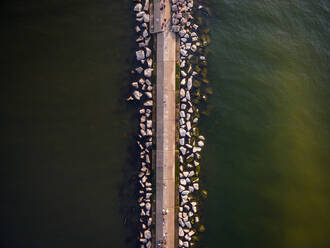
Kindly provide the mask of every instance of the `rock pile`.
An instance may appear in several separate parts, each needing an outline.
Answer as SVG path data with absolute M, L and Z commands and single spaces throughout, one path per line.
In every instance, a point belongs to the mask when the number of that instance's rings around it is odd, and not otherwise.
M 137 142 L 139 153 L 139 169 L 138 178 L 139 196 L 138 200 L 140 229 L 138 238 L 141 248 L 151 248 L 152 244 L 151 242 L 152 236 L 151 230 L 152 220 L 152 214 L 151 210 L 152 202 L 152 190 L 151 167 L 152 133 L 153 135 L 152 126 L 153 86 L 151 80 L 153 69 L 151 38 L 149 30 L 150 14 L 150 7 L 149 0 L 134 0 L 134 12 L 136 16 L 136 28 L 135 26 L 137 48 L 136 53 L 136 68 L 132 71 L 133 81 L 131 84 L 132 88 L 132 95 L 127 100 L 138 102 L 139 110 L 139 132 Z
M 193 245 L 194 241 L 198 240 L 197 235 L 198 233 L 197 228 L 199 220 L 198 211 L 198 203 L 196 199 L 197 193 L 200 189 L 199 180 L 200 161 L 202 148 L 205 142 L 204 136 L 200 135 L 197 127 L 199 120 L 199 111 L 196 100 L 200 97 L 199 84 L 197 80 L 201 78 L 201 72 L 199 64 L 206 65 L 206 60 L 203 51 L 208 42 L 199 38 L 201 33 L 200 28 L 192 15 L 192 11 L 194 7 L 193 0 L 172 0 L 172 31 L 178 34 L 180 41 L 180 94 L 179 145 L 179 185 L 180 205 L 178 213 L 179 233 L 179 247 L 189 247 Z M 203 8 L 200 5 L 198 9 Z

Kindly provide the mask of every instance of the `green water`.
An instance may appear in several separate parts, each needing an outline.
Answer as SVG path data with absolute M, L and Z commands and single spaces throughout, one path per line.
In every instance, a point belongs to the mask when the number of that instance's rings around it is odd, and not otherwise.
M 129 1 L 113 1 L 62 0 L 25 2 L 17 0 L 1 2 L 1 88 L 0 92 L 1 110 L 1 159 L 0 246 L 5 248 L 36 247 L 135 247 L 134 206 L 136 202 L 134 194 L 134 156 L 136 119 L 133 115 L 134 111 L 122 100 L 126 93 L 134 43 Z M 330 40 L 330 1 L 289 0 L 255 1 L 212 0 L 209 4 L 214 14 L 209 18 L 212 40 L 209 58 L 209 77 L 214 93 L 210 100 L 212 111 L 209 117 L 202 119 L 202 130 L 208 139 L 203 155 L 202 182 L 210 194 L 204 204 L 202 219 L 207 229 L 200 244 L 204 247 L 230 247 L 319 248 L 330 247 L 330 158 L 329 154 L 330 136 L 330 70 L 329 66 Z
M 209 197 L 204 206 L 204 219 L 207 229 L 202 242 L 205 247 L 226 247 L 323 248 L 330 247 L 330 122 L 330 69 L 329 65 L 330 45 L 330 2 L 305 0 L 239 1 L 211 0 L 213 15 L 210 19 L 212 40 L 209 68 L 209 75 L 214 93 L 210 100 L 213 110 L 208 118 L 203 121 L 202 126 L 207 139 L 202 170 L 204 185 L 209 190 Z
M 131 37 L 130 1 L 112 1 L 62 0 L 44 1 L 7 1 L 1 3 L 1 89 L 0 93 L 1 109 L 1 163 L 0 246 L 5 248 L 68 247 L 134 247 L 135 234 L 130 230 L 134 226 L 124 226 L 125 218 L 135 204 L 134 189 L 129 181 L 134 171 L 131 166 L 133 159 L 130 150 L 135 144 L 131 110 L 127 109 L 124 98 L 128 83 L 128 75 L 134 41 Z

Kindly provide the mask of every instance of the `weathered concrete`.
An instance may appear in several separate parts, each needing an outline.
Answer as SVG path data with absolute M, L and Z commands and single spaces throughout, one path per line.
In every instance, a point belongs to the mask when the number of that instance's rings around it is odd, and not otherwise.
M 159 11 L 159 0 L 155 0 L 154 19 L 159 18 L 160 24 L 154 23 L 154 28 L 157 33 L 157 110 L 156 136 L 157 136 L 156 159 L 156 242 L 166 239 L 166 248 L 175 248 L 175 225 L 176 221 L 175 210 L 175 64 L 176 42 L 175 34 L 171 32 L 168 23 L 166 29 L 161 29 L 161 22 L 165 17 L 169 22 L 170 18 L 170 5 L 168 0 L 166 0 L 166 7 L 164 11 Z M 163 216 L 162 209 L 168 210 L 168 214 Z M 162 221 L 164 217 L 165 222 Z

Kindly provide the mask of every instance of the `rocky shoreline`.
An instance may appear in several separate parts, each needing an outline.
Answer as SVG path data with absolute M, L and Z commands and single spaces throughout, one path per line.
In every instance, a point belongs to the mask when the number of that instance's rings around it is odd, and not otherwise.
M 152 78 L 153 68 L 153 61 L 152 57 L 153 53 L 152 48 L 152 38 L 150 34 L 150 5 L 149 0 L 133 0 L 134 4 L 133 10 L 135 14 L 136 26 L 135 25 L 136 41 L 136 67 L 131 72 L 133 80 L 131 84 L 132 95 L 126 100 L 136 102 L 138 106 L 139 120 L 139 133 L 137 139 L 137 143 L 139 154 L 138 192 L 139 222 L 139 234 L 138 239 L 140 248 L 152 248 L 152 196 L 153 192 L 152 183 L 152 137 L 153 133 L 152 128 L 153 88 Z
M 170 0 L 172 32 L 177 33 L 179 42 L 179 82 L 179 141 L 177 145 L 179 153 L 178 159 L 179 177 L 178 187 L 179 197 L 178 220 L 178 247 L 192 247 L 198 239 L 199 233 L 204 231 L 204 226 L 200 224 L 199 209 L 199 197 L 208 195 L 206 191 L 200 190 L 199 177 L 201 153 L 205 143 L 205 137 L 199 134 L 198 124 L 200 116 L 200 103 L 207 100 L 207 94 L 201 90 L 201 84 L 207 84 L 206 71 L 207 62 L 205 49 L 209 42 L 200 27 L 201 20 L 194 18 L 193 13 L 203 9 L 203 5 L 194 6 L 193 0 Z M 152 239 L 152 199 L 153 195 L 152 172 L 153 123 L 152 119 L 153 101 L 153 85 L 152 81 L 153 63 L 152 38 L 150 34 L 150 5 L 149 0 L 133 0 L 136 24 L 135 28 L 136 36 L 136 66 L 131 72 L 133 80 L 131 84 L 132 94 L 127 100 L 134 102 L 138 105 L 139 121 L 139 133 L 137 139 L 137 144 L 139 152 L 138 192 L 139 220 L 139 248 L 153 248 Z
M 198 124 L 200 116 L 199 109 L 200 100 L 206 101 L 207 97 L 200 90 L 201 84 L 198 79 L 207 84 L 206 73 L 206 67 L 207 63 L 205 55 L 205 48 L 208 44 L 208 40 L 200 38 L 203 32 L 200 28 L 200 22 L 194 18 L 193 13 L 204 8 L 202 5 L 194 6 L 193 0 L 172 0 L 172 31 L 177 33 L 180 41 L 179 61 L 180 73 L 180 88 L 179 95 L 180 99 L 179 108 L 179 142 L 178 146 L 179 154 L 178 160 L 179 166 L 179 183 L 178 236 L 178 247 L 189 247 L 194 246 L 199 239 L 198 234 L 204 231 L 205 227 L 200 225 L 199 210 L 199 195 L 207 196 L 206 190 L 200 191 L 199 177 L 201 152 L 205 142 L 205 137 L 199 134 Z

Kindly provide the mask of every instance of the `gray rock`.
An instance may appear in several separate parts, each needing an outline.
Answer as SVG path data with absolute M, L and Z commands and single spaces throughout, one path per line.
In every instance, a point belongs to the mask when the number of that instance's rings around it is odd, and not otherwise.
M 145 102 L 144 105 L 145 106 L 152 106 L 153 104 L 152 100 L 149 100 Z
M 194 43 L 191 47 L 191 49 L 194 53 L 195 52 L 197 51 L 197 47 Z
M 187 136 L 186 135 L 186 130 L 185 130 L 182 128 L 180 128 L 179 131 L 181 137 Z
M 141 11 L 143 6 L 142 5 L 141 3 L 137 3 L 134 8 L 134 11 L 139 12 Z
M 152 68 L 152 59 L 150 58 L 147 59 L 147 64 L 149 68 Z
M 133 92 L 133 95 L 136 100 L 140 100 L 141 96 L 142 98 L 142 93 L 136 90 Z
M 188 150 L 184 147 L 182 146 L 181 145 L 179 149 L 183 156 L 186 154 L 186 150 Z
M 179 236 L 182 237 L 184 236 L 184 232 L 182 228 L 183 227 L 179 227 Z
M 199 145 L 197 146 L 203 147 L 204 146 L 204 142 L 201 140 L 200 141 L 199 140 L 197 144 Z
M 150 78 L 152 75 L 153 68 L 152 70 L 152 68 L 148 68 L 144 70 L 144 76 L 145 76 Z
M 136 56 L 138 61 L 145 59 L 145 54 L 143 50 L 138 50 L 140 51 L 136 51 Z
M 145 23 L 149 23 L 150 19 L 150 18 L 149 14 L 145 14 L 143 17 L 143 19 Z
M 142 34 L 145 39 L 148 35 L 149 35 L 147 30 L 145 29 L 144 28 L 143 34 Z
M 190 90 L 191 90 L 192 86 L 192 77 L 189 77 L 187 83 L 187 89 Z
M 184 49 L 180 49 L 180 54 L 183 56 L 187 56 L 187 51 Z
M 180 83 L 180 85 L 183 85 L 183 87 L 186 83 L 186 78 L 183 78 Z M 183 72 L 183 71 L 182 70 L 182 72 Z
M 135 69 L 137 73 L 138 72 L 140 75 L 143 71 L 143 68 L 141 67 L 139 67 Z

